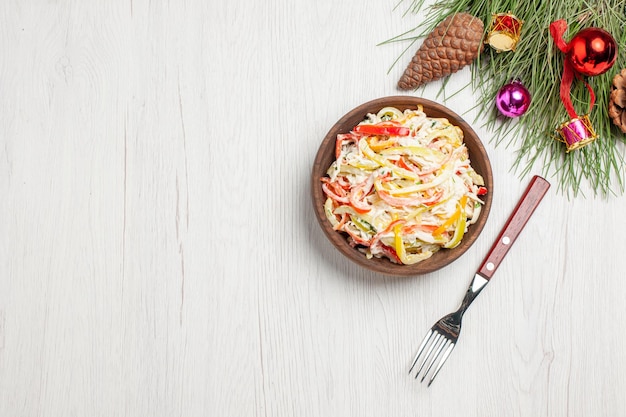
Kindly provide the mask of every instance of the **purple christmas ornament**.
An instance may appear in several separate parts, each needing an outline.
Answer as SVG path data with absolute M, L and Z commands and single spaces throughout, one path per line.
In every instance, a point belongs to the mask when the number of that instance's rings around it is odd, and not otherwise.
M 531 103 L 531 97 L 530 93 L 520 81 L 516 80 L 503 86 L 496 95 L 496 106 L 501 113 L 502 114 L 507 117 L 514 118 L 521 116 L 527 111 Z

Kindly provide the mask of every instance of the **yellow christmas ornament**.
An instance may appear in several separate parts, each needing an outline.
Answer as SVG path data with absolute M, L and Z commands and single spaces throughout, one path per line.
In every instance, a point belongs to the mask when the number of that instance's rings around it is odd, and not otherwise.
M 489 44 L 491 47 L 499 53 L 501 52 L 514 51 L 520 39 L 522 27 L 524 22 L 511 13 L 503 13 L 493 14 L 491 19 L 490 28 L 485 43 Z

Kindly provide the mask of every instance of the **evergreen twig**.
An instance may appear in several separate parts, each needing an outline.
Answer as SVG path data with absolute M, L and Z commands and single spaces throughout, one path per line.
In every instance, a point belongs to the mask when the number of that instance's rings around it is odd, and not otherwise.
M 441 0 L 424 10 L 424 0 L 399 0 L 396 9 L 409 2 L 404 14 L 419 14 L 424 18 L 417 27 L 380 44 L 395 42 L 411 42 L 402 54 L 410 50 L 412 45 L 429 33 L 437 24 L 451 14 L 464 11 L 482 19 L 487 33 L 492 14 L 510 11 L 524 21 L 520 40 L 515 52 L 499 53 L 488 47 L 472 66 L 471 88 L 478 96 L 477 117 L 483 119 L 486 127 L 493 133 L 492 141 L 498 146 L 517 147 L 513 170 L 525 175 L 540 163 L 543 175 L 555 175 L 558 179 L 558 190 L 570 196 L 583 195 L 583 182 L 589 185 L 595 195 L 608 196 L 625 190 L 624 168 L 625 164 L 624 152 L 625 136 L 610 121 L 607 108 L 613 76 L 626 66 L 626 11 L 622 0 L 601 0 L 595 3 L 584 0 L 555 0 L 548 2 L 541 0 Z M 596 104 L 590 114 L 591 121 L 599 137 L 592 144 L 566 154 L 564 144 L 556 140 L 556 127 L 570 119 L 560 100 L 559 87 L 563 66 L 563 55 L 554 45 L 549 32 L 550 22 L 566 18 L 569 28 L 565 36 L 567 40 L 584 27 L 601 27 L 612 33 L 618 44 L 619 55 L 616 63 L 610 71 L 599 76 L 586 78 L 596 93 Z M 531 92 L 533 101 L 526 114 L 518 119 L 505 119 L 499 115 L 493 104 L 498 90 L 513 79 L 520 79 Z M 572 101 L 579 115 L 588 113 L 589 95 L 582 83 L 575 83 L 572 89 Z M 396 65 L 401 56 L 392 65 Z

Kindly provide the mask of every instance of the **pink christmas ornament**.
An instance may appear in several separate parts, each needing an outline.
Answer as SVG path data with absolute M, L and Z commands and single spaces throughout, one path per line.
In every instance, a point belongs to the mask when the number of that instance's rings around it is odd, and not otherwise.
M 496 98 L 496 106 L 500 112 L 502 114 L 507 117 L 514 118 L 522 116 L 528 109 L 531 103 L 531 94 L 521 82 L 516 80 L 503 86 L 498 92 Z

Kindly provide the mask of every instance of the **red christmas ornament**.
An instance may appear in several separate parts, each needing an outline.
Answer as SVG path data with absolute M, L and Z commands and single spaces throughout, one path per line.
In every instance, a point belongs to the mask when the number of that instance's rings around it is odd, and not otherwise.
M 616 45 L 612 50 L 608 45 L 607 39 L 601 29 L 593 28 L 579 32 L 568 44 L 564 41 L 563 36 L 568 28 L 565 20 L 561 19 L 551 23 L 550 32 L 556 45 L 566 56 L 560 87 L 560 98 L 571 120 L 562 124 L 557 130 L 563 141 L 567 146 L 567 151 L 580 148 L 594 141 L 597 137 L 589 119 L 588 115 L 579 116 L 576 112 L 570 96 L 571 86 L 575 79 L 579 79 L 584 74 L 581 70 L 590 72 L 597 75 L 608 70 L 615 60 L 609 56 L 617 51 Z M 593 107 L 595 102 L 595 94 L 589 83 L 583 81 L 590 94 L 589 113 Z
M 596 76 L 604 73 L 610 69 L 616 61 L 618 48 L 615 40 L 610 33 L 600 28 L 592 27 L 581 30 L 569 42 L 568 47 L 567 58 L 575 71 L 581 74 L 589 76 Z

